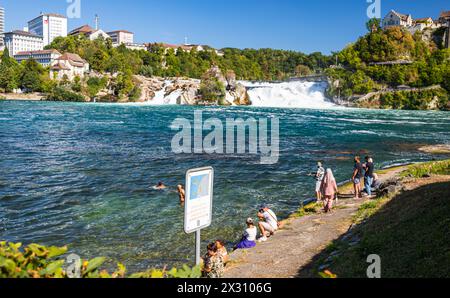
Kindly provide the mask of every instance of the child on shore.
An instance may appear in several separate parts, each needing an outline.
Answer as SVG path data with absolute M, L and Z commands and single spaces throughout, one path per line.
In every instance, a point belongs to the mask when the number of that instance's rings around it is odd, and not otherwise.
M 256 246 L 257 228 L 255 227 L 254 222 L 252 218 L 248 218 L 246 222 L 247 225 L 247 229 L 245 231 L 241 240 L 235 247 L 235 249 L 247 249 L 252 248 Z

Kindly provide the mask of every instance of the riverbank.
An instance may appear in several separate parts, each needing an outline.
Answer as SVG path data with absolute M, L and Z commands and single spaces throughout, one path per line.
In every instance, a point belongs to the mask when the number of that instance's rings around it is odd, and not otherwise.
M 367 200 L 341 199 L 331 214 L 322 214 L 317 204 L 311 204 L 301 209 L 287 220 L 283 222 L 283 228 L 266 243 L 258 244 L 256 248 L 252 250 L 234 252 L 231 256 L 231 261 L 224 277 L 245 278 L 262 278 L 319 277 L 319 273 L 329 270 L 338 276 L 355 277 L 362 276 L 368 265 L 362 257 L 358 255 L 360 263 L 353 261 L 353 268 L 358 267 L 360 275 L 345 274 L 350 271 L 344 270 L 348 257 L 344 255 L 346 250 L 336 250 L 336 242 L 341 243 L 341 247 L 354 247 L 360 244 L 361 239 L 353 232 L 361 230 L 362 223 L 376 216 L 382 206 L 400 205 L 406 205 L 405 200 L 413 196 L 416 204 L 419 198 L 423 198 L 428 201 L 432 201 L 437 193 L 443 195 L 448 200 L 449 195 L 450 175 L 438 175 L 420 174 L 420 178 L 412 177 L 404 177 L 404 173 L 415 166 L 403 166 L 378 172 L 380 177 L 384 184 L 390 184 L 387 188 L 387 194 L 380 199 L 374 200 Z M 339 188 L 340 194 L 350 194 L 352 186 L 347 184 Z M 383 249 L 394 251 L 398 247 L 389 242 Z M 368 251 L 366 257 L 371 253 L 385 254 L 383 250 L 374 247 L 374 251 Z M 341 260 L 340 265 L 333 266 L 333 260 Z M 446 236 L 433 234 L 443 241 Z M 372 207 L 372 213 L 368 214 L 364 212 Z M 430 223 L 431 227 L 440 224 L 439 222 Z M 414 204 L 409 202 L 409 209 L 413 209 Z M 413 238 L 419 242 L 421 238 Z M 378 226 L 378 233 L 382 227 Z M 416 249 L 410 246 L 411 251 Z M 395 277 L 404 276 L 399 274 Z M 448 169 L 449 160 L 446 165 Z M 417 243 L 408 243 L 412 245 Z
M 16 93 L 0 93 L 0 100 L 9 100 L 28 101 L 40 101 L 44 99 L 45 98 L 45 94 L 39 93 L 20 93 L 22 94 Z
M 47 93 L 26 93 L 18 94 L 14 93 L 0 94 L 0 99 L 37 101 L 50 99 L 54 101 L 78 102 L 115 103 L 131 103 L 151 105 L 180 105 L 203 106 L 215 105 L 224 106 L 250 106 L 274 108 L 298 108 L 325 109 L 343 107 L 371 109 L 418 110 L 446 110 L 450 109 L 447 93 L 444 89 L 437 85 L 425 88 L 391 89 L 369 93 L 365 95 L 338 98 L 330 93 L 330 87 L 334 84 L 331 80 L 327 82 L 322 78 L 317 78 L 318 82 L 300 79 L 281 82 L 257 82 L 237 81 L 235 76 L 224 76 L 218 68 L 210 68 L 210 76 L 219 82 L 225 88 L 219 92 L 221 100 L 205 100 L 209 95 L 204 95 L 205 87 L 201 80 L 189 78 L 179 78 L 147 77 L 139 75 L 132 76 L 135 87 L 134 96 L 128 97 L 118 96 L 109 85 L 114 81 L 114 77 L 105 75 L 100 79 L 101 74 L 97 74 L 84 78 L 79 85 L 72 83 L 68 86 L 62 86 L 56 87 Z M 105 80 L 102 86 L 88 94 L 89 86 L 95 80 Z

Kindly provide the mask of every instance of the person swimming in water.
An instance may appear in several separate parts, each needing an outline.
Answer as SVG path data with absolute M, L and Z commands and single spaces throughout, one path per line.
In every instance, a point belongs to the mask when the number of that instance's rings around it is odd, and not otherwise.
M 158 182 L 158 184 L 152 188 L 156 189 L 154 190 L 163 190 L 167 189 L 166 184 L 165 186 L 163 182 Z

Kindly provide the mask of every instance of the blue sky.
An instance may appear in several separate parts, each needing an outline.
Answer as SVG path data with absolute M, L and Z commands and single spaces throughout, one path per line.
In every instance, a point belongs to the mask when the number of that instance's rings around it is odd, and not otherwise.
M 366 0 L 155 0 L 129 0 L 125 1 L 109 0 L 81 0 L 81 19 L 69 19 L 69 30 L 84 24 L 94 25 L 94 15 L 99 13 L 101 30 L 126 29 L 135 32 L 135 42 L 154 42 L 183 43 L 186 35 L 190 43 L 207 44 L 217 48 L 229 47 L 246 48 L 271 48 L 295 50 L 308 53 L 316 51 L 327 53 L 340 49 L 366 32 L 365 23 L 368 18 L 366 12 L 368 5 Z M 27 21 L 39 15 L 40 11 L 65 14 L 68 6 L 67 0 L 0 0 L 0 5 L 6 8 L 6 30 L 21 29 L 26 25 Z M 404 13 L 410 13 L 416 18 L 429 16 L 436 18 L 442 10 L 450 10 L 450 0 L 381 0 L 383 16 L 391 9 Z

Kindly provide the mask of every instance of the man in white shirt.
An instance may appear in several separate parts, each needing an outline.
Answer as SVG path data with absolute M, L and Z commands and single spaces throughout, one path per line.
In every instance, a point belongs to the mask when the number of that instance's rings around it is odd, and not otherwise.
M 259 240 L 259 242 L 263 242 L 267 241 L 267 237 L 273 235 L 278 229 L 278 220 L 274 212 L 270 209 L 269 209 L 267 205 L 262 205 L 264 206 L 261 206 L 257 216 L 260 219 L 259 224 L 259 228 L 262 236 Z
M 322 183 L 324 179 L 325 174 L 325 170 L 323 167 L 321 162 L 318 162 L 318 166 L 317 164 L 318 169 L 316 175 L 315 174 L 316 182 L 316 187 L 315 189 L 317 201 L 319 202 L 322 200 L 322 196 L 321 189 Z

